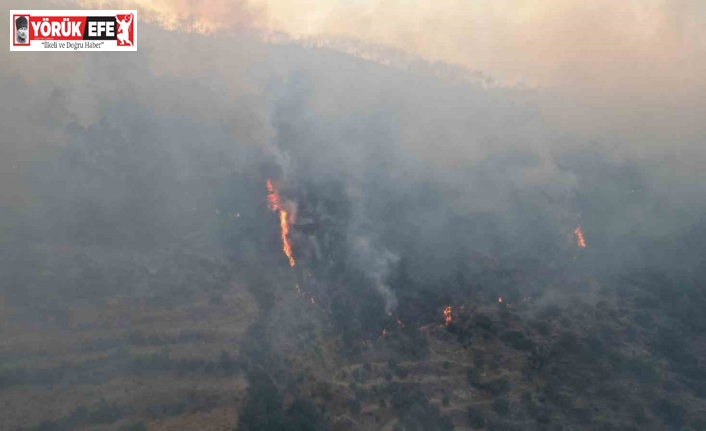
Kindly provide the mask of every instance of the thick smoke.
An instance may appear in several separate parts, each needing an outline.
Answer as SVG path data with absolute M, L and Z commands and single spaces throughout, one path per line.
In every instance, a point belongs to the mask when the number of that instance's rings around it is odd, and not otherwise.
M 434 429 L 445 392 L 430 403 L 405 384 L 469 384 L 494 396 L 508 390 L 508 381 L 487 381 L 487 373 L 515 373 L 516 389 L 528 387 L 529 375 L 552 363 L 541 397 L 571 413 L 578 407 L 562 399 L 562 385 L 590 383 L 612 360 L 615 370 L 636 369 L 634 352 L 652 347 L 675 358 L 674 374 L 706 376 L 677 334 L 704 332 L 702 313 L 706 231 L 703 133 L 672 133 L 683 120 L 664 115 L 651 126 L 672 139 L 662 141 L 639 127 L 647 117 L 626 116 L 603 123 L 606 114 L 575 107 L 566 93 L 441 78 L 432 62 L 406 71 L 328 49 L 292 44 L 269 45 L 246 33 L 204 35 L 173 32 L 142 22 L 138 52 L 121 55 L 0 52 L 0 91 L 8 102 L 0 107 L 0 262 L 5 283 L 0 288 L 1 320 L 60 329 L 80 354 L 94 355 L 82 365 L 25 373 L 0 370 L 1 384 L 98 381 L 146 371 L 175 377 L 209 374 L 208 385 L 227 383 L 226 395 L 199 400 L 197 390 L 182 396 L 205 411 L 218 401 L 233 408 L 235 388 L 242 389 L 240 429 L 283 429 L 298 418 L 304 423 L 324 423 L 326 417 L 352 417 L 347 413 L 325 414 L 300 399 L 320 390 L 324 404 L 359 410 L 367 374 L 382 382 L 407 429 Z M 267 178 L 275 182 L 288 213 L 295 268 L 290 267 L 282 251 L 280 220 L 267 206 Z M 549 419 L 531 393 L 522 401 L 500 396 L 492 403 L 496 415 L 527 401 L 543 427 Z M 202 339 L 190 333 L 146 336 L 133 329 L 153 330 L 152 323 L 201 325 Z M 79 409 L 51 429 L 68 429 L 99 414 Z M 110 308 L 107 327 L 86 323 L 82 306 L 95 316 Z M 154 348 L 166 343 L 190 353 L 177 360 Z M 216 338 L 217 360 L 202 358 L 210 336 Z M 388 401 L 379 393 L 362 400 L 377 411 Z M 83 337 L 106 329 L 114 339 L 94 339 L 84 347 Z M 435 372 L 432 378 L 405 375 L 416 366 Z M 578 248 L 573 233 L 580 224 L 588 247 Z M 142 412 L 184 412 L 182 403 Z M 454 323 L 444 327 L 441 311 L 452 306 Z M 36 352 L 45 349 L 31 338 L 15 337 Z M 96 411 L 115 419 L 116 407 L 107 404 Z M 615 356 L 606 346 L 630 349 L 630 356 Z M 473 344 L 506 343 L 493 353 Z M 567 127 L 555 118 L 578 120 L 584 127 Z M 31 353 L 29 360 L 53 362 L 49 348 L 44 358 Z M 683 382 L 666 380 L 657 384 L 679 389 Z M 605 399 L 643 391 L 606 392 Z M 635 311 L 621 295 L 642 301 Z M 237 350 L 237 364 L 223 346 Z
M 365 251 L 357 262 L 386 298 L 388 312 L 394 307 L 394 296 L 385 281 L 401 251 L 426 274 L 443 273 L 454 259 L 468 259 L 472 253 L 515 256 L 559 253 L 558 247 L 580 222 L 591 244 L 612 243 L 614 264 L 645 264 L 643 253 L 634 254 L 639 243 L 682 234 L 700 222 L 697 207 L 689 206 L 703 190 L 702 175 L 685 161 L 703 156 L 698 146 L 680 142 L 691 151 L 653 159 L 591 142 L 588 136 L 569 135 L 542 117 L 542 98 L 522 89 L 486 88 L 393 69 L 334 52 L 288 45 L 266 46 L 245 35 L 211 37 L 165 32 L 145 24 L 141 51 L 122 62 L 108 57 L 85 55 L 76 57 L 36 55 L 6 57 L 1 79 L 8 99 L 24 101 L 2 117 L 8 145 L 3 147 L 4 206 L 32 208 L 37 233 L 83 235 L 84 242 L 111 237 L 150 241 L 169 237 L 170 233 L 207 226 L 203 214 L 214 214 L 223 175 L 253 175 L 252 166 L 277 166 L 264 170 L 281 176 L 285 196 L 298 204 L 302 187 L 340 186 L 351 207 L 345 222 L 353 250 Z M 616 178 L 599 197 L 591 192 L 605 180 L 604 172 L 630 165 L 631 178 Z M 249 194 L 229 197 L 237 213 L 254 204 Z M 99 85 L 89 77 L 111 75 L 116 68 L 123 70 L 110 85 Z M 608 196 L 615 203 L 613 213 L 594 211 Z M 35 61 L 57 72 L 51 75 L 39 73 Z M 175 63 L 169 50 L 178 50 L 182 57 Z M 607 134 L 597 122 L 595 136 Z M 638 236 L 615 243 L 627 233 Z M 626 142 L 625 148 L 638 148 L 636 142 Z M 619 193 L 630 193 L 631 200 L 622 199 Z
M 381 248 L 376 248 L 371 242 L 369 238 L 359 236 L 351 238 L 353 253 L 358 259 L 360 265 L 363 269 L 371 278 L 375 288 L 380 294 L 385 302 L 385 312 L 390 315 L 395 311 L 398 305 L 396 296 L 387 283 L 386 279 L 390 274 L 395 264 L 399 263 L 399 257 L 388 250 Z

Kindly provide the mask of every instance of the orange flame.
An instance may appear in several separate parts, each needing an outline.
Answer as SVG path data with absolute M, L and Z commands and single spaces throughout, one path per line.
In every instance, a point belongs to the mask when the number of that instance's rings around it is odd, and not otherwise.
M 503 303 L 503 299 L 501 295 L 498 299 L 498 303 Z
M 576 238 L 577 246 L 581 248 L 586 248 L 586 245 L 583 233 L 580 226 L 577 226 L 574 232 Z
M 447 306 L 444 310 L 443 312 L 445 320 L 445 325 L 447 326 L 451 323 L 452 323 L 453 318 L 452 317 L 452 308 L 451 306 Z
M 267 179 L 266 185 L 268 192 L 268 207 L 271 211 L 275 211 L 279 212 L 281 231 L 282 248 L 289 261 L 290 266 L 294 267 L 296 263 L 293 257 L 291 247 L 288 236 L 289 234 L 288 212 L 280 205 L 280 198 L 270 179 Z

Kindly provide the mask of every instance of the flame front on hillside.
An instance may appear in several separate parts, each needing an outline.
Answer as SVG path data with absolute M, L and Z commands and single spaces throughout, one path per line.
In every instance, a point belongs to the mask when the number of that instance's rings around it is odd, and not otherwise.
M 586 248 L 586 244 L 582 230 L 580 226 L 577 226 L 574 232 L 576 239 L 577 246 L 581 248 Z
M 443 312 L 444 316 L 444 324 L 447 326 L 452 323 L 453 318 L 452 315 L 452 308 L 451 306 L 447 306 L 444 310 Z
M 268 178 L 266 184 L 268 192 L 268 206 L 271 211 L 278 212 L 280 221 L 281 232 L 282 248 L 289 261 L 290 266 L 294 267 L 296 263 L 292 253 L 291 245 L 289 241 L 289 228 L 288 213 L 282 206 L 278 192 L 274 187 L 271 180 Z

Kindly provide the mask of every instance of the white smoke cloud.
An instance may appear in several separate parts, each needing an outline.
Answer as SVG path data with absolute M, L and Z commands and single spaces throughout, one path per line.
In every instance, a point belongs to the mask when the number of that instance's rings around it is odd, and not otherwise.
M 371 280 L 376 290 L 382 297 L 385 303 L 385 312 L 390 315 L 395 311 L 398 305 L 397 299 L 395 294 L 386 282 L 388 276 L 400 259 L 398 255 L 395 254 L 383 247 L 374 245 L 372 240 L 368 237 L 360 236 L 349 237 L 354 255 L 362 269 Z

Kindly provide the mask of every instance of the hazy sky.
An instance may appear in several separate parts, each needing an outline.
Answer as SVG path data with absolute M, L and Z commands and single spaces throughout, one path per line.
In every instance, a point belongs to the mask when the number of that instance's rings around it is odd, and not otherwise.
M 502 81 L 546 85 L 560 85 L 608 89 L 617 86 L 640 92 L 651 90 L 682 91 L 694 85 L 703 85 L 706 47 L 706 3 L 698 0 L 596 0 L 592 1 L 562 0 L 478 0 L 393 1 L 257 0 L 252 1 L 210 0 L 196 2 L 184 0 L 137 0 L 119 3 L 124 7 L 136 7 L 148 18 L 174 22 L 195 19 L 204 31 L 245 26 L 284 33 L 294 38 L 343 37 L 389 47 L 432 61 L 443 61 L 483 71 Z
M 543 90 L 541 108 L 550 120 L 600 139 L 641 141 L 648 153 L 667 139 L 677 147 L 687 147 L 705 135 L 702 120 L 706 114 L 706 2 L 698 0 L 472 0 L 396 1 L 254 0 L 249 2 L 226 0 L 137 0 L 117 3 L 89 0 L 80 2 L 86 6 L 137 7 L 145 20 L 158 21 L 169 27 L 186 23 L 201 33 L 238 28 L 254 28 L 266 35 L 276 34 L 311 44 L 331 46 L 327 40 L 344 40 L 362 46 L 347 51 L 365 55 L 370 46 L 389 48 L 414 58 L 456 65 L 490 75 L 499 86 L 520 83 Z
M 245 29 L 254 31 L 260 39 L 297 41 L 307 45 L 346 46 L 346 52 L 368 58 L 366 51 L 381 47 L 375 59 L 385 63 L 384 55 L 405 54 L 412 66 L 415 59 L 454 65 L 492 77 L 496 89 L 525 82 L 527 90 L 508 92 L 509 96 L 539 113 L 541 120 L 556 134 L 550 139 L 518 127 L 516 142 L 537 141 L 539 147 L 598 145 L 632 157 L 669 158 L 686 178 L 705 164 L 706 114 L 706 2 L 699 0 L 491 0 L 380 1 L 266 0 L 239 1 L 227 0 L 138 0 L 128 1 L 76 0 L 80 8 L 137 8 L 141 22 L 153 22 L 179 33 L 189 28 L 207 34 Z M 208 102 L 165 87 L 170 100 L 164 110 L 193 108 L 194 118 L 231 118 L 234 130 L 249 121 L 268 123 L 267 91 L 252 85 L 276 63 L 255 39 L 219 37 L 206 49 L 201 38 L 179 38 L 181 45 L 167 47 L 145 26 L 140 34 L 138 55 L 126 56 L 125 72 L 121 75 L 123 86 L 147 87 L 150 91 L 127 92 L 113 80 L 84 80 L 118 57 L 86 54 L 32 53 L 1 53 L 0 84 L 8 99 L 15 95 L 26 103 L 3 106 L 5 124 L 18 124 L 19 118 L 62 123 L 75 119 L 85 126 L 95 120 L 99 98 L 133 97 L 137 100 L 148 98 L 153 85 L 147 78 L 180 79 L 191 77 L 228 86 L 229 101 Z M 445 122 L 471 115 L 453 96 L 418 91 L 411 87 L 402 91 L 408 101 L 399 108 L 410 112 L 436 98 L 439 106 L 426 118 L 429 134 L 454 142 L 459 151 L 465 151 L 470 131 L 447 128 Z M 17 181 L 17 175 L 6 176 L 28 156 L 21 155 L 29 147 L 56 137 L 39 135 L 36 129 L 15 129 L 5 134 L 0 171 L 6 185 Z M 344 99 L 351 106 L 366 93 L 370 102 L 406 78 L 402 72 L 393 80 L 368 83 L 345 97 L 332 97 L 331 111 Z M 335 64 L 323 75 L 336 74 L 327 85 L 317 83 L 319 91 L 330 95 L 348 93 L 341 82 L 353 83 L 355 79 Z M 49 8 L 52 2 L 11 1 L 6 8 Z M 256 141 L 269 141 L 270 128 L 253 126 Z M 564 133 L 572 137 L 555 144 L 555 137 Z M 45 106 L 45 114 L 38 113 L 34 105 Z M 419 134 L 411 134 L 408 140 L 414 142 Z M 231 115 L 234 109 L 240 110 L 240 116 Z M 50 133 L 63 133 L 59 126 Z M 58 9 L 71 3 L 56 3 Z M 212 91 L 222 95 L 224 87 Z

